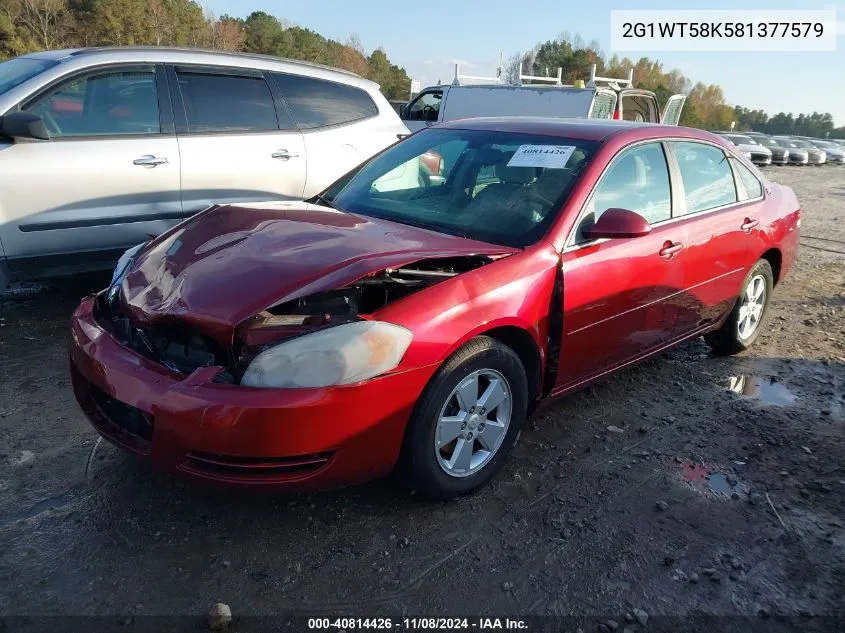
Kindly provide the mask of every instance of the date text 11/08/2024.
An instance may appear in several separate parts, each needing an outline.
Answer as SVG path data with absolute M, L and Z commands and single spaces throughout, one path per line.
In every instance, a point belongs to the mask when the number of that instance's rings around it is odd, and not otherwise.
M 418 630 L 436 631 L 455 630 L 528 630 L 528 625 L 525 621 L 520 619 L 483 617 L 479 618 L 445 618 L 431 617 L 407 618 L 398 619 L 386 618 L 308 618 L 308 630 L 350 631 L 355 630 L 403 630 L 407 631 Z

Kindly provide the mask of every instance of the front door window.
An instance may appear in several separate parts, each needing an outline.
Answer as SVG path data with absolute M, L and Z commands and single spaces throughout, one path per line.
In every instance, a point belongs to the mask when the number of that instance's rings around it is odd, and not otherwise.
M 420 95 L 411 105 L 408 110 L 407 120 L 434 122 L 438 120 L 442 98 L 442 92 L 439 91 L 435 92 L 427 92 Z
M 74 137 L 120 135 L 155 134 L 160 133 L 159 110 L 154 70 L 138 70 L 105 72 L 73 79 L 23 109 L 41 117 L 52 137 Z

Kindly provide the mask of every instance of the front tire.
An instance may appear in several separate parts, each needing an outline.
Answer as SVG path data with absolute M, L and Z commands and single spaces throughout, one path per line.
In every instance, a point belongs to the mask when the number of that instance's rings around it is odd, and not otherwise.
M 518 437 L 526 416 L 528 395 L 526 371 L 513 349 L 490 337 L 480 336 L 469 341 L 449 358 L 430 381 L 416 405 L 407 429 L 398 468 L 409 486 L 434 499 L 447 500 L 469 493 L 489 481 L 502 466 Z
M 758 338 L 762 330 L 762 324 L 767 314 L 774 283 L 773 273 L 768 261 L 761 259 L 753 267 L 744 281 L 739 295 L 733 309 L 724 324 L 718 330 L 704 336 L 706 341 L 717 355 L 732 355 L 747 350 Z

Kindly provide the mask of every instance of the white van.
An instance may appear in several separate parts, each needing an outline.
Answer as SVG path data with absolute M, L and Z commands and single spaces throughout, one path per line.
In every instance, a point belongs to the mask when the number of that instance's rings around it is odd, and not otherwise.
M 540 77 L 520 74 L 520 84 L 495 84 L 463 84 L 461 79 L 483 79 L 461 76 L 456 63 L 455 79 L 451 85 L 424 88 L 399 114 L 407 127 L 413 132 L 436 123 L 464 118 L 495 116 L 526 116 L 584 118 L 608 118 L 677 125 L 687 95 L 680 94 L 671 96 L 661 114 L 654 92 L 634 88 L 632 70 L 627 79 L 596 77 L 596 66 L 593 64 L 590 81 L 571 86 L 561 84 L 562 68 L 555 77 Z M 526 81 L 546 84 L 526 83 Z

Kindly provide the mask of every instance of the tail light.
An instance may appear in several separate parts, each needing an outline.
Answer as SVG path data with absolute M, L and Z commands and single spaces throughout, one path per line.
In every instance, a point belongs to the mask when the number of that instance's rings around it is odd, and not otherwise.
M 615 110 L 613 114 L 613 120 L 619 120 L 621 119 L 621 115 L 619 111 L 620 110 Z

